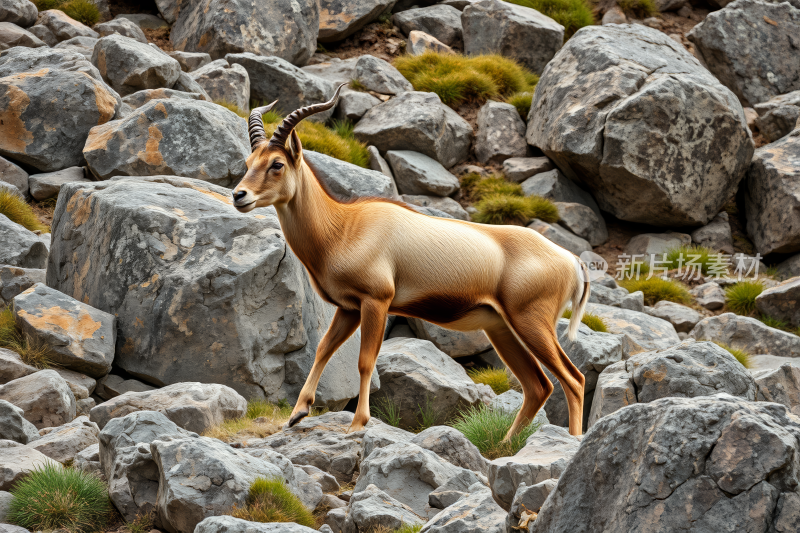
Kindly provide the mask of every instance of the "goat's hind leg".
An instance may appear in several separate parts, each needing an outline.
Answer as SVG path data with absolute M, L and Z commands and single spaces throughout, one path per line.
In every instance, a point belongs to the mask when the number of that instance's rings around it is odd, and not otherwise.
M 349 311 L 337 308 L 329 328 L 318 345 L 314 364 L 301 391 L 296 404 L 288 422 L 288 427 L 291 427 L 308 415 L 315 399 L 315 392 L 325 366 L 335 352 L 356 330 L 360 323 L 361 315 L 359 311 Z
M 358 365 L 360 377 L 360 386 L 358 403 L 351 426 L 347 432 L 361 431 L 370 418 L 369 402 L 371 378 L 375 367 L 377 358 L 383 341 L 388 311 L 391 299 L 384 301 L 369 299 L 362 302 L 361 309 L 361 346 Z
M 515 419 L 504 440 L 508 440 L 532 422 L 537 413 L 542 407 L 554 389 L 553 385 L 547 377 L 539 364 L 527 349 L 520 343 L 506 324 L 501 320 L 484 330 L 487 336 L 501 358 L 521 383 L 523 390 L 523 403 Z

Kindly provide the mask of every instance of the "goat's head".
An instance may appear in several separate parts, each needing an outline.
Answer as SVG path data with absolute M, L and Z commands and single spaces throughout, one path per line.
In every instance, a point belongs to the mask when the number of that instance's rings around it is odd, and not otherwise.
M 233 204 L 241 212 L 248 212 L 255 208 L 288 202 L 294 195 L 303 170 L 302 146 L 295 128 L 300 121 L 311 115 L 331 109 L 336 104 L 342 84 L 328 102 L 308 106 L 294 111 L 285 118 L 274 132 L 271 139 L 267 142 L 263 124 L 262 115 L 273 108 L 276 102 L 252 110 L 249 119 L 249 133 L 252 152 L 247 161 L 248 171 L 233 192 Z

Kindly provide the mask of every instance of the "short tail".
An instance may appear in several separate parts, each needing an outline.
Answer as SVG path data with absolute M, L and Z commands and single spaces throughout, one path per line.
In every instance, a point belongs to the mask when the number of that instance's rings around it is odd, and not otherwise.
M 589 273 L 587 268 L 581 260 L 575 257 L 576 269 L 576 275 L 577 281 L 575 290 L 572 296 L 572 311 L 568 331 L 568 337 L 572 342 L 576 339 L 579 326 L 581 322 L 590 293 L 590 288 Z

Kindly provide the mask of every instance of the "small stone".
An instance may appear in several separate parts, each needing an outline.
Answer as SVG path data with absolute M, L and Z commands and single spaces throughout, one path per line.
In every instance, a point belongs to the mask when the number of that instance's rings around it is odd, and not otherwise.
M 714 281 L 705 283 L 690 290 L 690 294 L 696 298 L 697 304 L 712 311 L 722 308 L 724 305 L 726 300 L 725 291 L 716 283 Z
M 453 49 L 432 36 L 422 31 L 411 30 L 408 35 L 407 51 L 412 55 L 421 55 L 429 51 L 446 54 L 450 53 L 454 53 Z

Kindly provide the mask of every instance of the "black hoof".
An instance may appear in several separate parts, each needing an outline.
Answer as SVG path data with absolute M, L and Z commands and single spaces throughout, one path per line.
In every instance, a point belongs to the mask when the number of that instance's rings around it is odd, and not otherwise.
M 291 428 L 308 415 L 310 413 L 307 411 L 303 411 L 296 414 L 289 419 L 288 423 L 288 427 Z

